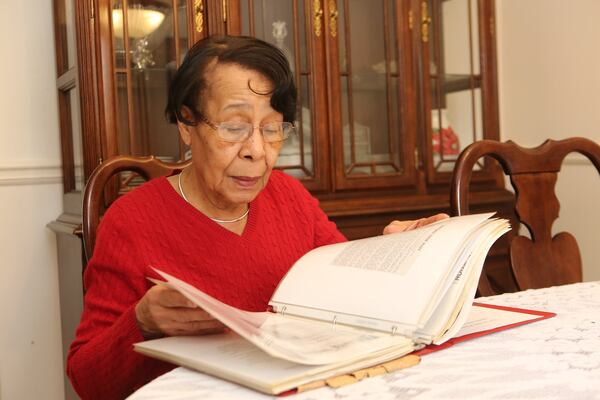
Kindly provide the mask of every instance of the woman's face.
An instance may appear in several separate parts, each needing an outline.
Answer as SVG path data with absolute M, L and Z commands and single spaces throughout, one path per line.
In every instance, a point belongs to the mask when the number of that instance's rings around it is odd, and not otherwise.
M 266 185 L 279 153 L 282 143 L 265 143 L 259 129 L 255 129 L 246 142 L 238 143 L 226 142 L 219 138 L 217 132 L 205 123 L 199 122 L 195 127 L 179 123 L 180 134 L 184 142 L 191 147 L 194 174 L 197 187 L 193 188 L 203 200 L 210 202 L 214 208 L 234 210 L 251 202 Z M 200 100 L 201 112 L 205 118 L 214 124 L 230 121 L 247 122 L 257 127 L 270 122 L 283 121 L 283 116 L 270 106 L 270 95 L 261 95 L 256 93 L 269 93 L 273 85 L 261 74 L 234 64 L 216 64 L 208 68 L 205 74 L 207 86 Z

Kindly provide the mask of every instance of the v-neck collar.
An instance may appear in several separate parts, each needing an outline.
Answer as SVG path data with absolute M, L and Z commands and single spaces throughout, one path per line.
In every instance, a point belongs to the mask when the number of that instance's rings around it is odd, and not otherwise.
M 218 223 L 214 221 L 191 204 L 186 201 L 180 195 L 171 184 L 166 177 L 160 177 L 161 184 L 167 186 L 165 191 L 172 202 L 191 218 L 196 218 L 201 221 L 204 228 L 209 229 L 219 236 L 230 236 L 234 238 L 247 240 L 255 234 L 260 215 L 261 192 L 249 205 L 250 211 L 247 217 L 246 224 L 242 233 L 238 234 L 227 229 Z

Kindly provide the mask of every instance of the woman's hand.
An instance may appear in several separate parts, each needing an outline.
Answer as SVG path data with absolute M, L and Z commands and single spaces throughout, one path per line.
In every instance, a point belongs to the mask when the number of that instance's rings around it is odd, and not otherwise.
M 446 213 L 441 213 L 426 218 L 422 218 L 417 220 L 399 221 L 397 220 L 393 221 L 384 228 L 383 234 L 387 234 L 406 231 L 415 229 L 450 217 Z
M 160 285 L 156 285 L 149 289 L 137 304 L 135 309 L 137 321 L 143 336 L 147 339 L 159 337 L 165 335 L 170 336 L 199 335 L 223 332 L 225 327 L 221 322 L 215 319 L 208 313 L 194 304 L 177 291 Z

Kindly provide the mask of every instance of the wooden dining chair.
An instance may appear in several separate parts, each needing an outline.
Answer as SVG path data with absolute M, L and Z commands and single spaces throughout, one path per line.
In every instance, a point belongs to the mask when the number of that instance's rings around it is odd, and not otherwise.
M 516 197 L 515 210 L 518 220 L 528 228 L 531 238 L 515 235 L 510 244 L 510 265 L 517 285 L 520 290 L 578 282 L 582 280 L 582 266 L 580 252 L 574 236 L 567 232 L 562 232 L 552 236 L 551 230 L 553 223 L 558 216 L 560 205 L 555 193 L 555 185 L 564 157 L 571 152 L 578 152 L 586 156 L 595 166 L 600 174 L 600 145 L 588 139 L 575 137 L 558 141 L 548 140 L 536 148 L 523 148 L 511 141 L 502 143 L 490 140 L 484 140 L 473 143 L 462 151 L 455 165 L 451 186 L 451 205 L 454 215 L 469 214 L 468 198 L 471 176 L 474 166 L 479 159 L 486 156 L 496 159 L 510 178 Z M 489 280 L 483 275 L 478 288 L 481 293 L 493 293 Z
M 146 180 L 169 175 L 188 166 L 190 161 L 179 163 L 166 163 L 153 156 L 144 157 L 116 156 L 103 161 L 93 172 L 86 185 L 83 200 L 83 239 L 86 262 L 90 259 L 93 254 L 96 236 L 96 231 L 102 215 L 105 210 L 115 198 L 129 187 L 132 181 L 140 177 Z M 134 172 L 125 178 L 121 177 L 118 181 L 112 178 L 120 172 Z

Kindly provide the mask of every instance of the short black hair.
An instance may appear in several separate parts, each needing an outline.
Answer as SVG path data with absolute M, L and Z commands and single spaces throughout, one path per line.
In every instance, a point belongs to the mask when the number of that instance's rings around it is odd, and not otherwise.
M 297 91 L 288 61 L 283 53 L 275 46 L 258 38 L 243 36 L 211 36 L 197 42 L 188 52 L 183 62 L 174 75 L 169 87 L 168 102 L 165 112 L 167 119 L 172 123 L 182 122 L 188 125 L 195 125 L 199 122 L 200 112 L 197 104 L 202 92 L 207 86 L 205 75 L 207 66 L 216 59 L 218 63 L 236 64 L 262 74 L 273 84 L 273 90 L 265 95 L 271 95 L 270 103 L 274 110 L 282 114 L 285 122 L 294 122 L 296 113 Z M 182 110 L 186 106 L 193 114 L 193 119 L 187 118 L 182 115 Z

